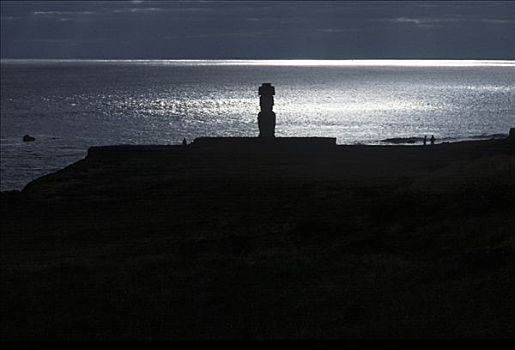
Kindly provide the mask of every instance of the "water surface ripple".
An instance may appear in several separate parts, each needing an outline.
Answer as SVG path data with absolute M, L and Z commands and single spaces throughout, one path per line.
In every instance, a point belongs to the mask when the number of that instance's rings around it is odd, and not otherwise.
M 31 180 L 83 158 L 88 148 L 93 145 L 122 144 L 171 144 L 201 136 L 255 136 L 257 132 L 256 120 L 259 109 L 257 89 L 262 82 L 272 82 L 276 88 L 275 109 L 277 115 L 276 135 L 281 136 L 334 136 L 340 144 L 378 144 L 383 139 L 417 137 L 434 134 L 439 141 L 452 141 L 490 137 L 497 134 L 506 134 L 515 123 L 515 63 L 507 61 L 129 61 L 1 60 L 1 190 L 20 189 Z M 24 133 L 36 137 L 36 142 L 22 143 Z

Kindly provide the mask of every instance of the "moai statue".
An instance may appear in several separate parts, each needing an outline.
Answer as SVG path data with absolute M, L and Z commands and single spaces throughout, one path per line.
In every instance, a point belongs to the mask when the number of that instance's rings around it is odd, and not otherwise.
M 272 109 L 273 109 L 274 102 L 275 88 L 269 83 L 264 83 L 259 88 L 258 92 L 260 96 L 260 108 L 261 110 L 258 115 L 259 137 L 274 137 L 276 120 L 276 116 Z

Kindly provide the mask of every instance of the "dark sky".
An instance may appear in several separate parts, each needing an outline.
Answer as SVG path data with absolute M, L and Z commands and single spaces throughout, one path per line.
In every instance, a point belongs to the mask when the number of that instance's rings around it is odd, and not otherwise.
M 276 2 L 254 1 L 33 1 L 1 1 L 1 58 L 55 58 L 148 59 L 152 58 L 173 59 L 189 58 L 196 59 L 321 59 L 388 58 L 515 59 L 515 2 L 509 1 L 438 2 L 426 1 L 375 2 L 353 1 L 290 1 Z

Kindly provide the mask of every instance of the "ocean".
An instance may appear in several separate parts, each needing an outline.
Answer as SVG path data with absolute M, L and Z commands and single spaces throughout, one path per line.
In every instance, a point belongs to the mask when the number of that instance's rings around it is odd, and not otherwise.
M 257 61 L 161 60 L 127 61 L 111 60 L 1 60 L 1 174 L 1 190 L 21 189 L 33 179 L 58 170 L 84 157 L 89 147 L 96 145 L 129 144 L 178 144 L 185 138 L 189 141 L 202 136 L 257 136 L 258 88 L 264 82 L 272 83 L 276 90 L 274 110 L 277 116 L 276 136 L 321 136 L 336 137 L 339 144 L 403 144 L 416 137 L 415 146 L 424 135 L 434 135 L 438 142 L 452 142 L 505 136 L 511 127 L 515 127 L 515 61 L 364 61 Z M 22 142 L 25 133 L 35 137 L 35 142 Z

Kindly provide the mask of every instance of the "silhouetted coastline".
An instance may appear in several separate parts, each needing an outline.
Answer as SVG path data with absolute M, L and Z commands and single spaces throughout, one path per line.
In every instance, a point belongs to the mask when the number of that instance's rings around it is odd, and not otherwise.
M 423 147 L 403 146 L 338 146 L 330 141 L 320 150 L 249 151 L 253 148 L 222 148 L 205 139 L 183 146 L 128 146 L 92 147 L 86 159 L 30 183 L 21 191 L 2 192 L 2 340 L 183 339 L 265 339 L 409 337 L 514 337 L 515 251 L 512 242 L 515 225 L 515 146 L 507 140 L 464 142 Z M 225 141 L 252 144 L 263 140 L 243 139 Z

